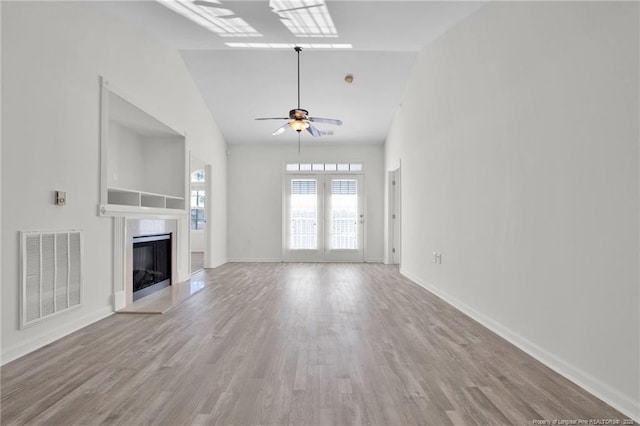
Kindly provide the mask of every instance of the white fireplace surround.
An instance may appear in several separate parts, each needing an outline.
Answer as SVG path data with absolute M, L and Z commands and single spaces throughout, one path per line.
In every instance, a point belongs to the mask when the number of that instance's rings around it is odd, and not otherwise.
M 179 282 L 179 271 L 181 256 L 179 256 L 180 238 L 184 238 L 178 233 L 180 219 L 136 218 L 114 217 L 114 310 L 117 311 L 133 304 L 133 237 L 146 235 L 171 234 L 171 281 L 172 285 Z

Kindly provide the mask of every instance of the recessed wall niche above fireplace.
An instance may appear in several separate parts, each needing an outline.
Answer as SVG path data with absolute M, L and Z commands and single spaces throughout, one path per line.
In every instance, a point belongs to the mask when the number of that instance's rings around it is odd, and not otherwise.
M 171 285 L 171 234 L 163 234 L 159 235 L 149 235 L 133 237 L 133 252 L 132 257 L 133 275 L 132 279 L 133 281 L 132 296 L 134 302 L 141 298 L 163 289 Z
M 130 214 L 161 215 L 187 213 L 186 197 L 188 161 L 186 147 L 186 135 L 174 129 L 164 122 L 148 113 L 128 96 L 104 79 L 101 86 L 101 187 L 99 213 L 104 216 L 125 216 Z

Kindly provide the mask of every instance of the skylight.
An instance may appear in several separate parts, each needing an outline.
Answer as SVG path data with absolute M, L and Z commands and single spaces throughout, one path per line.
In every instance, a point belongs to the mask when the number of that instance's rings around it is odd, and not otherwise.
M 339 44 L 317 43 L 308 44 L 272 43 L 253 43 L 233 42 L 224 43 L 229 47 L 236 48 L 250 48 L 273 49 L 291 49 L 298 46 L 304 49 L 351 49 L 353 44 Z
M 235 15 L 233 11 L 218 6 L 219 0 L 156 0 L 166 7 L 178 13 L 222 37 L 263 37 L 258 31 L 241 18 Z
M 281 21 L 289 31 L 297 37 L 338 37 L 337 31 L 324 0 L 270 0 L 269 5 L 275 13 L 279 16 Z

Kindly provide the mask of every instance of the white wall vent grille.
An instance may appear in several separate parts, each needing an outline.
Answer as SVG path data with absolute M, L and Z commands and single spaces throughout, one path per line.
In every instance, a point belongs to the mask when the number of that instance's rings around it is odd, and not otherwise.
M 82 231 L 77 230 L 51 232 L 41 231 L 21 232 L 22 277 L 21 286 L 21 328 L 31 325 L 45 318 L 74 307 L 80 306 L 81 300 L 82 272 Z

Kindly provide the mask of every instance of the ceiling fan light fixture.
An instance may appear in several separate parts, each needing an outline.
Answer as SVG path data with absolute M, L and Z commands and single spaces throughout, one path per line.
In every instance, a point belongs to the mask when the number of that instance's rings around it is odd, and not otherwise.
M 309 123 L 307 121 L 303 120 L 293 120 L 289 123 L 289 127 L 297 132 L 301 132 L 309 127 Z
M 325 123 L 339 126 L 343 124 L 342 120 L 316 117 L 310 117 L 308 110 L 300 108 L 300 53 L 302 50 L 302 46 L 295 46 L 294 49 L 297 54 L 297 87 L 298 85 L 297 96 L 298 100 L 297 107 L 289 111 L 289 121 L 273 132 L 272 135 L 276 136 L 282 133 L 289 127 L 298 133 L 298 146 L 300 143 L 300 134 L 303 130 L 307 130 L 313 137 L 321 137 L 321 131 L 310 123 Z M 268 117 L 256 118 L 256 120 L 278 120 L 283 119 L 287 120 L 287 118 Z

